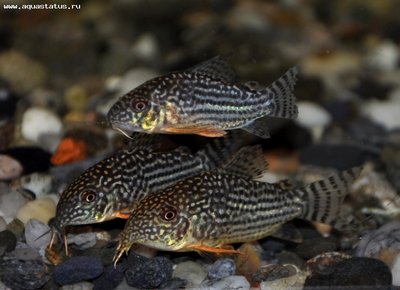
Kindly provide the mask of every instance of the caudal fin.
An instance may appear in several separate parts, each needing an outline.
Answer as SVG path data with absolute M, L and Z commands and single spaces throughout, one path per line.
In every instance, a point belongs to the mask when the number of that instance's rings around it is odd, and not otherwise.
M 287 72 L 274 82 L 268 87 L 261 91 L 259 91 L 269 99 L 272 99 L 272 104 L 268 107 L 272 108 L 269 116 L 273 117 L 293 119 L 297 117 L 298 113 L 298 109 L 296 103 L 296 99 L 293 92 L 294 90 L 294 86 L 297 80 L 298 69 L 297 67 L 293 67 L 287 71 Z
M 294 190 L 295 194 L 302 200 L 301 204 L 303 208 L 301 218 L 312 221 L 315 221 L 328 224 L 335 226 L 341 224 L 340 213 L 340 208 L 346 195 L 349 193 L 350 187 L 354 181 L 359 175 L 362 169 L 363 168 L 357 167 L 339 173 L 326 179 L 314 182 L 302 188 Z

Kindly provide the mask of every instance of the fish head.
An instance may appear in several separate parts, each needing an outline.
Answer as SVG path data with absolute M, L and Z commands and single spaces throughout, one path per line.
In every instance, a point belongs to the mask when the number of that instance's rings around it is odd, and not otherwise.
M 121 97 L 109 110 L 107 117 L 112 127 L 125 135 L 128 135 L 133 132 L 151 133 L 155 130 L 162 120 L 160 112 L 160 107 L 158 101 L 145 89 L 136 89 Z
M 118 166 L 113 165 L 113 159 L 108 158 L 89 168 L 70 184 L 63 192 L 57 205 L 55 218 L 57 226 L 60 228 L 70 225 L 81 225 L 101 222 L 115 218 L 115 214 L 120 208 L 124 206 L 124 202 L 120 200 L 123 195 L 127 195 L 128 190 L 123 185 L 120 179 L 122 174 L 118 174 Z
M 179 199 L 175 198 L 175 194 L 169 188 L 162 192 L 149 195 L 136 204 L 125 226 L 124 230 L 121 234 L 118 249 L 118 253 L 127 252 L 133 244 L 143 244 L 149 247 L 161 250 L 174 251 L 179 251 L 184 249 L 191 236 L 191 224 L 189 219 L 185 210 L 185 205 L 179 203 Z

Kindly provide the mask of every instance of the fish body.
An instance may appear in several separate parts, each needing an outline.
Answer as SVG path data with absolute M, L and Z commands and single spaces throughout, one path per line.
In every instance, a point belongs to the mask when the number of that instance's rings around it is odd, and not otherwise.
M 287 190 L 279 185 L 256 181 L 250 178 L 219 172 L 205 172 L 199 175 L 181 181 L 159 193 L 148 195 L 137 204 L 129 219 L 121 236 L 116 256 L 116 260 L 135 243 L 143 244 L 157 249 L 173 251 L 194 251 L 231 252 L 223 249 L 229 244 L 256 240 L 271 235 L 285 223 L 295 218 L 301 218 L 326 223 L 335 224 L 342 203 L 348 191 L 350 185 L 358 173 L 359 169 L 353 169 L 314 183 L 301 188 Z
M 60 229 L 68 225 L 75 225 L 96 223 L 119 217 L 127 218 L 134 203 L 150 193 L 159 191 L 171 185 L 180 180 L 217 167 L 220 162 L 224 162 L 224 158 L 228 159 L 240 143 L 234 143 L 230 138 L 215 139 L 203 149 L 192 155 L 187 148 L 181 147 L 168 152 L 156 151 L 148 146 L 132 144 L 125 149 L 120 150 L 86 170 L 65 189 L 61 196 L 56 209 L 56 224 Z
M 219 137 L 224 135 L 227 130 L 242 129 L 262 137 L 269 137 L 265 126 L 254 121 L 265 116 L 284 118 L 295 118 L 297 114 L 297 108 L 293 91 L 297 73 L 297 67 L 289 70 L 269 87 L 255 89 L 253 84 L 235 84 L 235 78 L 232 70 L 224 59 L 219 56 L 185 71 L 170 73 L 150 80 L 121 97 L 111 108 L 108 114 L 108 118 L 113 127 L 123 132 L 166 133 L 179 134 L 196 134 L 209 137 Z

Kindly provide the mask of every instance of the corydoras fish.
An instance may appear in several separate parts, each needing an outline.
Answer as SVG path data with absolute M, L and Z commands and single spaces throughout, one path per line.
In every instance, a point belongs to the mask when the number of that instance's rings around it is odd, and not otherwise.
M 173 251 L 202 251 L 220 253 L 237 253 L 226 245 L 256 240 L 270 235 L 277 231 L 283 224 L 293 219 L 298 218 L 336 225 L 340 207 L 347 193 L 352 182 L 359 173 L 360 169 L 353 169 L 339 173 L 329 178 L 312 183 L 307 186 L 293 189 L 286 189 L 278 185 L 256 181 L 250 176 L 238 176 L 239 171 L 236 166 L 230 167 L 237 171 L 230 173 L 230 168 L 204 173 L 184 180 L 158 193 L 148 195 L 137 204 L 127 222 L 124 230 L 121 235 L 115 258 L 115 262 L 136 243 L 162 250 Z M 246 169 L 246 164 L 240 167 Z
M 55 222 L 59 230 L 68 225 L 77 225 L 97 223 L 115 218 L 127 218 L 134 203 L 149 193 L 159 191 L 171 185 L 180 180 L 217 167 L 231 157 L 233 153 L 239 149 L 240 145 L 229 137 L 215 139 L 200 150 L 193 154 L 185 147 L 180 147 L 174 150 L 166 152 L 158 151 L 153 147 L 154 142 L 147 140 L 139 143 L 134 141 L 125 149 L 120 150 L 89 168 L 85 171 L 64 190 L 57 205 Z M 158 136 L 143 134 L 152 139 Z
M 281 118 L 296 118 L 298 112 L 293 91 L 296 80 L 297 68 L 293 67 L 268 87 L 261 87 L 253 82 L 241 84 L 235 84 L 235 74 L 223 57 L 216 57 L 187 70 L 170 73 L 150 80 L 124 95 L 113 105 L 108 113 L 108 119 L 114 128 L 125 134 L 132 132 L 184 134 L 196 134 L 209 137 L 219 137 L 225 134 L 226 130 L 241 129 L 264 138 L 269 136 L 264 122 L 258 119 L 265 116 Z

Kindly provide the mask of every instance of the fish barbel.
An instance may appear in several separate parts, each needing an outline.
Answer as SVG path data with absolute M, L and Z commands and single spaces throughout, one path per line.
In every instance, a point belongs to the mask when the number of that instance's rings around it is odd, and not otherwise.
M 77 225 L 97 223 L 116 218 L 128 218 L 133 204 L 149 193 L 159 191 L 171 185 L 180 180 L 217 167 L 231 157 L 233 153 L 239 149 L 240 143 L 233 141 L 231 137 L 215 139 L 193 155 L 186 147 L 180 147 L 168 152 L 162 152 L 155 150 L 153 140 L 138 141 L 134 140 L 127 148 L 120 150 L 89 168 L 71 183 L 62 193 L 56 209 L 55 222 L 59 230 L 68 225 Z M 158 136 L 139 134 L 147 136 L 152 139 Z
M 297 117 L 298 111 L 293 91 L 298 71 L 296 67 L 291 68 L 282 76 L 268 87 L 260 87 L 252 82 L 241 84 L 235 84 L 235 74 L 224 58 L 218 56 L 185 71 L 173 72 L 150 80 L 122 96 L 111 108 L 108 113 L 108 120 L 114 128 L 122 132 L 166 133 L 177 134 L 196 134 L 209 137 L 219 137 L 225 134 L 226 130 L 241 129 L 264 138 L 268 137 L 269 133 L 259 118 L 266 116 L 292 119 Z
M 114 260 L 115 262 L 136 243 L 162 250 L 173 251 L 202 251 L 220 253 L 237 253 L 226 245 L 234 243 L 253 241 L 271 235 L 285 223 L 295 218 L 299 218 L 335 225 L 338 220 L 339 210 L 352 182 L 359 175 L 360 168 L 354 168 L 323 180 L 318 181 L 301 188 L 287 189 L 278 185 L 256 181 L 249 177 L 229 173 L 230 169 L 225 172 L 219 170 L 211 172 L 205 172 L 197 176 L 185 179 L 158 193 L 148 195 L 136 205 L 123 230 Z

